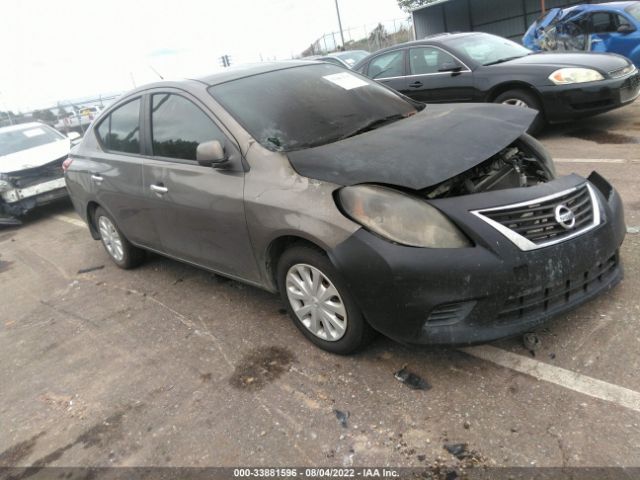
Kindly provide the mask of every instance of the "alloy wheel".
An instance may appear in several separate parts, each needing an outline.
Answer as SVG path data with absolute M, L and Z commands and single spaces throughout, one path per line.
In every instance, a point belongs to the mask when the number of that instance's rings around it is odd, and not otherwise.
M 347 326 L 347 315 L 344 303 L 338 291 L 328 277 L 315 267 L 307 264 L 294 264 L 288 271 L 286 277 L 286 292 L 291 306 L 299 321 L 315 336 L 326 341 L 336 341 L 344 336 Z
M 112 258 L 118 262 L 122 262 L 124 255 L 123 245 L 122 240 L 113 222 L 107 216 L 102 216 L 97 220 L 101 238 L 106 250 Z
M 505 99 L 502 103 L 502 104 L 509 105 L 526 108 L 530 108 L 528 104 L 524 101 L 520 99 L 515 98 L 511 98 L 509 99 Z

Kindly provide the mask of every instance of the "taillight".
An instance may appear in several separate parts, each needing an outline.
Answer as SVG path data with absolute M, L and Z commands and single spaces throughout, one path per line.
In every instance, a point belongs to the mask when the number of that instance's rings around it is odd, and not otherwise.
M 63 172 L 66 172 L 69 168 L 73 160 L 71 157 L 68 157 L 63 161 L 62 166 Z

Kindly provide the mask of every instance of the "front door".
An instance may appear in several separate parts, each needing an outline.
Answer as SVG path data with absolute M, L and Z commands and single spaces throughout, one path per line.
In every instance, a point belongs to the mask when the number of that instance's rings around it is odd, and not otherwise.
M 249 281 L 258 281 L 258 273 L 246 226 L 243 197 L 244 177 L 240 153 L 234 141 L 224 133 L 202 105 L 196 104 L 197 100 L 177 92 L 152 93 L 147 104 L 149 108 L 150 157 L 145 158 L 143 168 L 143 179 L 145 191 L 161 241 L 163 252 L 180 259 Z M 216 139 L 221 142 L 229 159 L 223 169 L 199 165 L 196 160 L 196 149 L 199 144 Z
M 418 101 L 429 103 L 454 102 L 467 102 L 472 101 L 476 95 L 473 74 L 463 63 L 447 52 L 437 47 L 431 46 L 423 46 L 409 49 L 409 74 L 407 81 L 406 90 L 402 92 Z
M 396 51 L 387 52 L 373 58 L 369 63 L 367 71 L 367 75 L 371 78 L 379 82 L 384 84 L 397 91 L 403 92 L 406 88 L 405 54 L 405 50 L 394 50 Z

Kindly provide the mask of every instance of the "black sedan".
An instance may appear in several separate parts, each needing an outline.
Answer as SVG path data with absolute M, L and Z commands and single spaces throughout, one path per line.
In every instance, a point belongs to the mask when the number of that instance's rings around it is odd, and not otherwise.
M 484 33 L 439 34 L 417 41 L 401 44 L 375 52 L 355 65 L 354 69 L 416 100 L 427 103 L 450 102 L 493 102 L 533 108 L 540 112 L 530 131 L 538 130 L 545 122 L 554 123 L 567 121 L 604 112 L 633 102 L 640 95 L 640 73 L 630 61 L 620 55 L 585 53 L 535 53 L 507 39 Z

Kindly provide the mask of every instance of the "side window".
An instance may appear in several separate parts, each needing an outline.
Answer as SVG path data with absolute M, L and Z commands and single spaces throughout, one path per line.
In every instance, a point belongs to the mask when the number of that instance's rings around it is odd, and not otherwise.
M 141 101 L 139 98 L 119 107 L 109 114 L 100 124 L 97 129 L 97 134 L 103 147 L 107 150 L 119 152 L 140 154 L 140 143 L 139 116 Z
M 616 15 L 616 27 L 625 26 L 632 27 L 632 23 L 625 17 L 622 15 Z
M 411 74 L 416 75 L 425 74 L 438 73 L 441 67 L 446 64 L 452 64 L 457 65 L 458 63 L 453 56 L 439 49 L 431 47 L 421 47 L 419 48 L 414 48 L 409 50 L 410 62 L 410 68 Z
M 368 72 L 368 76 L 373 79 L 391 77 L 404 76 L 404 50 L 400 50 L 383 54 L 375 58 L 369 63 Z
M 218 140 L 224 145 L 225 137 L 223 133 L 202 110 L 193 103 L 180 95 L 172 94 L 153 94 L 152 99 L 152 109 L 151 122 L 153 155 L 172 158 L 190 160 L 196 160 L 196 147 L 201 143 L 213 140 Z
M 592 33 L 606 33 L 615 32 L 617 28 L 614 22 L 614 16 L 608 13 L 604 12 L 597 12 L 592 14 L 591 18 L 592 20 Z

